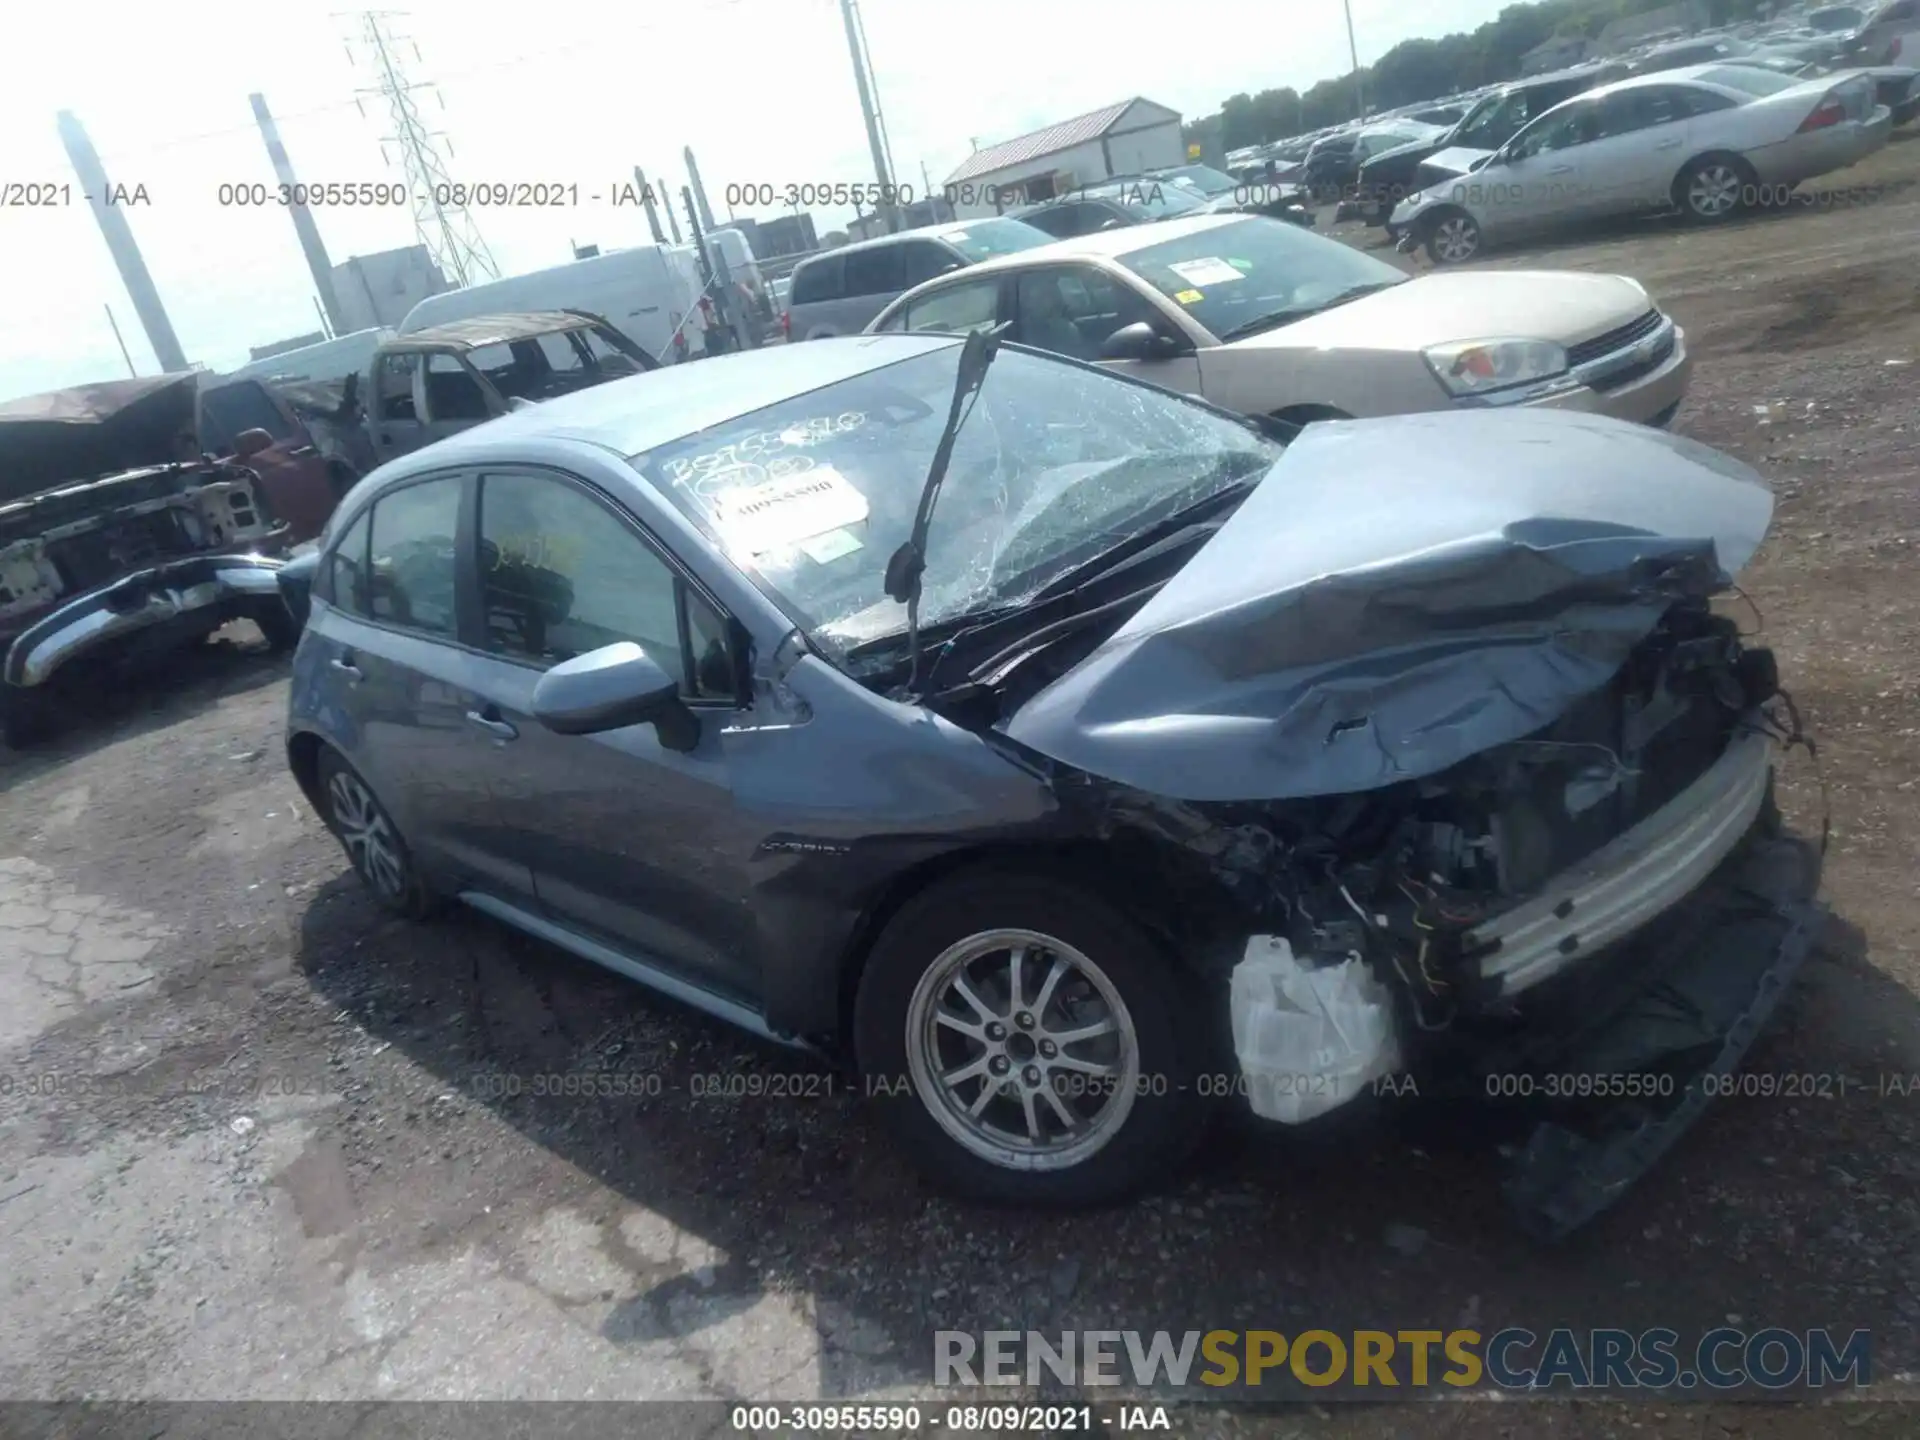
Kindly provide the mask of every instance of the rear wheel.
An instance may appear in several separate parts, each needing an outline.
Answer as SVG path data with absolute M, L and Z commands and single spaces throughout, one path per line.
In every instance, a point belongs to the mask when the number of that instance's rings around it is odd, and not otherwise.
M 867 1089 L 892 1131 L 917 1162 L 946 1188 L 976 1199 L 1070 1206 L 1115 1201 L 1164 1175 L 1187 1156 L 1200 1136 L 1191 1066 L 1198 1049 L 1187 1000 L 1167 960 L 1137 927 L 1097 897 L 1072 885 L 1001 871 L 981 871 L 941 883 L 908 903 L 881 934 L 868 960 L 855 1005 L 855 1047 Z
M 1437 212 L 1428 225 L 1425 246 L 1429 259 L 1438 265 L 1463 263 L 1474 258 L 1480 252 L 1482 241 L 1481 230 L 1476 220 L 1464 210 L 1449 208 Z
M 1748 196 L 1756 192 L 1756 177 L 1750 166 L 1734 155 L 1707 155 L 1689 162 L 1675 182 L 1673 200 L 1685 217 L 1692 222 L 1710 224 L 1731 218 L 1745 208 Z
M 424 919 L 439 908 L 439 901 L 418 874 L 410 852 L 395 823 L 363 779 L 332 748 L 322 749 L 317 766 L 322 816 L 343 847 L 356 873 L 381 905 L 397 915 L 412 919 Z

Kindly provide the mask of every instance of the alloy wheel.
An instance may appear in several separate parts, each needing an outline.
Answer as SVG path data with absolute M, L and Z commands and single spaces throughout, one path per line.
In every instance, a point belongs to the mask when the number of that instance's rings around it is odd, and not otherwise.
M 1140 1041 L 1131 1014 L 1111 978 L 1089 957 L 1058 939 L 1027 929 L 1001 929 L 973 934 L 946 949 L 923 973 L 908 1003 L 906 1040 L 909 1073 L 920 1101 L 946 1133 L 973 1154 L 1003 1168 L 1060 1171 L 1081 1164 L 1123 1128 L 1140 1088 Z
M 387 816 L 361 781 L 345 771 L 333 774 L 327 790 L 335 829 L 354 866 L 368 883 L 390 900 L 399 901 L 407 894 L 407 869 L 396 834 Z
M 1479 236 L 1473 221 L 1464 216 L 1453 216 L 1442 220 L 1434 231 L 1435 249 L 1441 258 L 1450 263 L 1458 263 L 1471 258 L 1478 248 Z
M 1724 163 L 1714 163 L 1702 167 L 1695 172 L 1688 186 L 1687 195 L 1689 208 L 1698 216 L 1711 219 L 1723 217 L 1737 208 L 1744 182 L 1740 174 L 1731 166 Z

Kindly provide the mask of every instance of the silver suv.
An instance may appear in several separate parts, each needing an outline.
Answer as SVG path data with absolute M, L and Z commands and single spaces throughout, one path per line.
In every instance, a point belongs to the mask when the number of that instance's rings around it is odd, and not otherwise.
M 1053 242 L 1055 237 L 1021 221 L 1002 217 L 989 217 L 953 222 L 852 244 L 819 254 L 801 263 L 794 272 L 789 304 L 783 323 L 789 340 L 808 340 L 859 333 L 899 294 L 941 274 L 999 256 Z

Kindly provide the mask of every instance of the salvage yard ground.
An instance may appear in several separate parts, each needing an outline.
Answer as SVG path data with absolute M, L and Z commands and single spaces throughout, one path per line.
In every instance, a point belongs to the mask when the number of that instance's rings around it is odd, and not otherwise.
M 1907 140 L 1840 178 L 1872 198 L 1703 231 L 1648 224 L 1488 261 L 1634 274 L 1685 325 L 1697 372 L 1677 429 L 1756 464 L 1779 486 L 1777 525 L 1746 586 L 1820 750 L 1789 762 L 1788 810 L 1817 830 L 1823 790 L 1833 818 L 1826 893 L 1838 919 L 1751 1071 L 1837 1077 L 1833 1099 L 1728 1099 L 1617 1209 L 1560 1251 L 1534 1249 L 1507 1223 L 1489 1159 L 1379 1129 L 1333 1143 L 1259 1129 L 1225 1138 L 1178 1188 L 1126 1208 L 1074 1218 L 970 1209 L 930 1195 L 837 1084 L 473 915 L 415 928 L 387 919 L 363 895 L 284 770 L 282 666 L 239 646 L 208 647 L 184 678 L 116 696 L 105 716 L 48 751 L 0 760 L 0 1125 L 0 1395 L 11 1397 L 834 1397 L 927 1395 L 934 1329 L 1672 1327 L 1687 1336 L 1718 1325 L 1871 1328 L 1876 1388 L 1898 1389 L 1920 1346 L 1920 584 L 1920 140 Z M 1550 1436 L 1595 1423 L 1708 1436 L 1837 1434 L 1839 1416 L 1663 1403 L 1604 1416 L 1587 1407 L 1498 1408 L 1506 1433 Z M 1219 1426 L 1328 1435 L 1458 1434 L 1483 1405 L 1390 1412 L 1333 1405 Z M 593 1097 L 502 1097 L 505 1077 L 605 1074 Z M 1846 1433 L 1903 1433 L 1888 1409 Z

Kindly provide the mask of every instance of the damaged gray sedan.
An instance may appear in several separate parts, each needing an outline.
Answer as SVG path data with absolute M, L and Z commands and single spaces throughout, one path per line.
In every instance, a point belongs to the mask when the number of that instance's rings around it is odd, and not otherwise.
M 1773 500 L 1753 471 L 1695 443 L 1596 416 L 1441 414 L 1293 429 L 1244 419 L 1128 379 L 989 340 L 917 333 L 770 349 L 605 385 L 496 421 L 382 468 L 340 504 L 314 562 L 282 575 L 307 626 L 296 658 L 287 750 L 294 773 L 379 901 L 416 918 L 453 899 L 759 1034 L 843 1058 L 916 1160 L 961 1193 L 1026 1203 L 1098 1203 L 1166 1176 L 1223 1106 L 1294 1124 L 1379 1103 L 1382 1089 L 1526 1104 L 1506 1192 L 1537 1234 L 1563 1234 L 1609 1204 L 1693 1119 L 1772 1010 L 1809 943 L 1820 856 L 1783 830 L 1771 796 L 1776 753 L 1799 734 L 1771 660 L 1713 606 L 1765 535 Z

